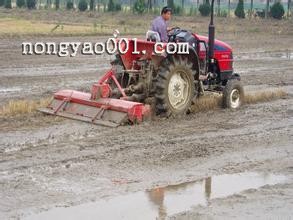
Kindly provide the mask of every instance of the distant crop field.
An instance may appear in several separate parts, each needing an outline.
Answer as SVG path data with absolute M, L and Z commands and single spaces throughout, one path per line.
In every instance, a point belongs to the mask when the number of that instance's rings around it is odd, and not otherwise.
M 126 36 L 141 35 L 145 35 L 146 31 L 150 29 L 151 21 L 160 13 L 147 13 L 140 15 L 124 11 L 112 13 L 113 12 L 105 12 L 91 11 L 83 12 L 63 10 L 43 9 L 35 10 L 19 9 L 15 8 L 11 9 L 6 9 L 0 8 L 0 37 L 44 36 L 93 36 L 97 35 L 101 36 L 112 35 L 114 29 L 118 29 L 122 35 Z M 217 34 L 227 33 L 237 34 L 246 32 L 259 33 L 265 32 L 267 34 L 285 33 L 292 34 L 292 19 L 285 19 L 281 20 L 256 18 L 238 19 L 233 16 L 234 11 L 231 9 L 229 18 L 226 17 L 216 16 Z M 187 15 L 183 16 L 177 15 L 173 15 L 169 25 L 171 27 L 180 27 L 198 33 L 207 34 L 207 26 L 209 22 L 209 17 L 203 17 L 198 14 L 196 15 Z

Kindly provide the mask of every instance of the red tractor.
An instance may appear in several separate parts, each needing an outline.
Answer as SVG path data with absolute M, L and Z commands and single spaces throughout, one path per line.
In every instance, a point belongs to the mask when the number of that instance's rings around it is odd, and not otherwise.
M 175 28 L 169 32 L 169 42 L 158 46 L 155 35 L 150 31 L 147 35 L 147 39 L 143 40 L 128 39 L 124 41 L 116 39 L 117 44 L 126 52 L 116 54 L 116 59 L 111 62 L 111 67 L 98 82 L 93 85 L 90 93 L 85 93 L 72 90 L 62 90 L 54 94 L 54 99 L 46 108 L 40 110 L 43 112 L 103 125 L 114 126 L 129 122 L 141 122 L 153 112 L 158 115 L 173 116 L 185 114 L 190 108 L 194 99 L 202 95 L 207 91 L 223 93 L 223 107 L 237 109 L 243 102 L 244 93 L 239 74 L 233 73 L 233 59 L 232 48 L 226 43 L 216 40 L 214 36 L 215 30 L 213 22 L 213 13 L 211 13 L 208 38 L 179 28 Z M 181 43 L 187 43 L 187 54 L 179 54 L 174 49 Z M 165 48 L 171 45 L 168 54 Z M 213 12 L 214 1 L 212 1 L 211 8 Z M 161 51 L 161 53 L 155 53 L 155 49 Z

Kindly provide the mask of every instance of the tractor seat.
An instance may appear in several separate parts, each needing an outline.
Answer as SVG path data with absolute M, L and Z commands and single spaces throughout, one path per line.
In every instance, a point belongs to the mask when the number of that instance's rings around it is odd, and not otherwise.
M 148 30 L 146 34 L 146 37 L 147 41 L 158 42 L 160 42 L 161 41 L 159 33 L 154 31 Z

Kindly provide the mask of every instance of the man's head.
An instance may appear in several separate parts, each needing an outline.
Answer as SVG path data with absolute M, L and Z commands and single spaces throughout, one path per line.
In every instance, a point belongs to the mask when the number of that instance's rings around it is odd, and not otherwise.
M 173 10 L 169 7 L 165 6 L 161 11 L 161 15 L 165 21 L 166 21 L 170 20 L 172 11 Z

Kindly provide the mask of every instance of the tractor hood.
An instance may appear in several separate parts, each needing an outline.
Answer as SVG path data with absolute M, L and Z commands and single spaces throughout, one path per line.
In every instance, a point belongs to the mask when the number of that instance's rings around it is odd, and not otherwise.
M 214 49 L 218 51 L 220 50 L 221 51 L 232 51 L 232 47 L 226 43 L 222 41 L 219 40 L 215 40 L 215 44 Z M 205 41 L 208 45 L 208 38 L 209 37 L 205 36 L 194 34 L 194 35 L 198 40 Z

